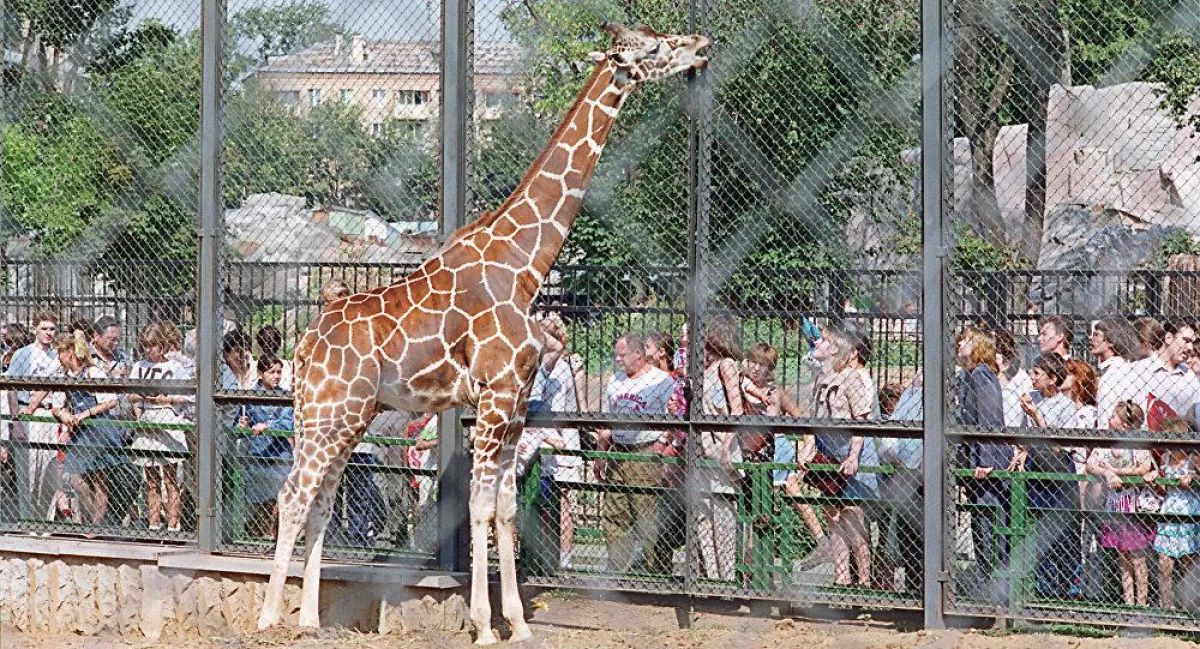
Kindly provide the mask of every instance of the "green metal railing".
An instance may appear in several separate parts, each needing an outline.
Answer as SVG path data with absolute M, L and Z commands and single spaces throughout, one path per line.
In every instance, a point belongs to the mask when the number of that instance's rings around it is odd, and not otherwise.
M 736 501 L 737 541 L 736 583 L 726 584 L 743 595 L 763 597 L 791 594 L 805 587 L 821 592 L 851 595 L 868 591 L 872 598 L 886 597 L 893 605 L 919 604 L 921 582 L 914 583 L 911 592 L 799 583 L 793 567 L 815 544 L 792 503 L 812 504 L 819 515 L 821 506 L 836 503 L 857 503 L 881 526 L 880 547 L 884 545 L 883 526 L 902 507 L 920 507 L 919 502 L 891 500 L 885 492 L 877 499 L 858 499 L 812 493 L 789 495 L 773 486 L 772 470 L 797 471 L 796 464 L 743 462 L 732 466 L 747 473 L 746 487 L 731 494 L 715 494 Z M 991 517 L 992 541 L 990 551 L 997 554 L 1003 538 L 1011 549 L 1009 562 L 997 576 L 1013 585 L 1007 607 L 1017 610 L 1032 606 L 1068 611 L 1080 608 L 1080 601 L 1058 602 L 1038 596 L 1035 586 L 1035 537 L 1039 515 L 1051 512 L 1073 517 L 1087 517 L 1102 521 L 1135 516 L 1148 522 L 1183 521 L 1200 522 L 1200 515 L 1148 513 L 1126 514 L 1085 508 L 1057 509 L 1034 507 L 1030 501 L 1030 482 L 1077 483 L 1099 480 L 1098 476 L 1070 473 L 992 471 L 984 480 L 1007 482 L 1011 502 L 1006 526 L 995 507 L 959 501 L 957 509 Z M 673 488 L 592 481 L 552 481 L 549 499 L 541 492 L 542 467 L 536 457 L 520 484 L 522 563 L 526 574 L 540 581 L 552 582 L 556 576 L 588 574 L 601 578 L 647 580 L 678 584 L 680 576 L 657 574 L 609 574 L 602 570 L 559 569 L 558 516 L 543 516 L 543 512 L 557 510 L 562 492 L 665 494 Z M 682 458 L 608 451 L 539 449 L 539 453 L 593 460 L 644 462 L 674 466 L 686 465 Z M 919 470 L 888 466 L 860 466 L 859 472 L 891 477 L 902 473 L 919 474 Z M 604 537 L 600 530 L 576 527 L 575 537 L 578 542 Z M 812 463 L 805 470 L 813 472 L 839 472 L 840 465 Z M 953 476 L 961 482 L 976 480 L 971 469 L 953 469 Z M 1160 478 L 1152 483 L 1162 487 L 1181 487 L 1179 480 Z M 693 467 L 716 468 L 719 464 L 709 459 L 691 463 Z M 1120 605 L 1097 601 L 1087 605 L 1120 609 Z M 1125 484 L 1141 484 L 1141 477 L 1124 477 Z M 1002 566 L 995 554 L 991 565 Z

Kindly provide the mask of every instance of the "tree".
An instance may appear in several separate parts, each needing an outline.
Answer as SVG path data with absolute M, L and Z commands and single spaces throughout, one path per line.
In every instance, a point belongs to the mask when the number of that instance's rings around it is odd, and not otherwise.
M 252 61 L 234 62 L 235 66 L 241 64 L 251 67 L 266 65 L 268 57 L 294 53 L 322 41 L 331 39 L 334 35 L 343 31 L 343 27 L 331 19 L 328 6 L 323 3 L 306 1 L 298 3 L 246 9 L 234 15 L 231 21 L 232 51 L 239 54 L 253 52 Z
M 897 152 L 916 143 L 916 110 L 896 118 L 871 109 L 898 96 L 897 87 L 915 67 L 912 58 L 920 50 L 916 2 L 908 0 L 873 3 L 820 1 L 807 16 L 793 15 L 792 4 L 773 0 L 728 0 L 706 10 L 706 28 L 720 48 L 715 55 L 740 62 L 718 85 L 711 143 L 708 241 L 714 249 L 729 246 L 719 264 L 738 264 L 738 268 L 829 266 L 842 263 L 846 253 L 842 231 L 851 207 L 840 196 L 865 178 L 850 161 L 863 155 L 901 185 L 906 185 Z M 585 263 L 682 266 L 686 259 L 688 199 L 687 126 L 681 83 L 648 85 L 626 104 L 562 258 Z M 509 29 L 530 53 L 515 100 L 483 150 L 478 168 L 495 200 L 513 187 L 551 128 L 574 97 L 588 71 L 586 52 L 608 46 L 598 26 L 602 20 L 623 20 L 627 10 L 661 31 L 682 31 L 687 23 L 683 2 L 641 1 L 634 10 L 619 2 L 542 0 L 511 5 L 503 15 Z M 842 161 L 815 186 L 805 188 L 818 198 L 805 208 L 792 203 L 787 187 L 806 174 L 838 134 L 862 128 L 863 137 L 839 153 Z M 753 273 L 734 273 L 722 293 L 741 304 L 795 301 L 793 287 L 775 279 L 768 288 L 737 283 Z M 862 57 L 859 69 L 845 66 L 847 43 Z
M 112 206 L 115 197 L 112 182 L 124 173 L 111 146 L 83 115 L 69 113 L 50 116 L 52 123 L 32 124 L 12 124 L 4 129 L 3 182 L 0 186 L 4 206 L 17 221 L 37 233 L 38 248 L 42 254 L 53 255 L 66 250 L 94 219 Z

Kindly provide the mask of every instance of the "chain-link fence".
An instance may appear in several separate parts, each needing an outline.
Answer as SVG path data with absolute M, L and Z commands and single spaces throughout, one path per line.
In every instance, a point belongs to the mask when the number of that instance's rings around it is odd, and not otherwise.
M 528 398 L 529 425 L 518 440 L 521 570 L 529 583 L 926 610 L 931 625 L 942 613 L 1194 627 L 1200 590 L 1190 564 L 1200 549 L 1200 501 L 1191 491 L 1200 386 L 1196 332 L 1200 165 L 1196 134 L 1200 10 L 1191 2 L 912 0 L 482 1 L 345 8 L 316 0 L 230 4 L 208 0 L 199 11 L 159 1 L 8 5 L 4 17 L 2 231 L 4 398 L 0 400 L 0 531 L 195 544 L 203 550 L 269 556 L 279 527 L 278 496 L 303 438 L 291 403 L 297 342 L 328 302 L 406 280 L 464 223 L 529 190 L 528 171 L 592 123 L 566 123 L 592 76 L 590 54 L 610 47 L 604 20 L 712 38 L 707 69 L 637 86 L 600 142 L 606 148 L 533 308 L 545 344 Z M 324 551 L 329 558 L 463 569 L 464 462 L 471 412 L 411 413 L 383 409 L 355 444 L 334 499 Z M 538 245 L 507 231 L 513 248 Z
M 956 436 L 948 447 L 946 532 L 954 541 L 946 557 L 952 578 L 948 609 L 1070 621 L 1102 620 L 1144 625 L 1194 627 L 1196 584 L 1190 566 L 1196 529 L 1190 479 L 1199 385 L 1195 373 L 1193 277 L 1197 150 L 1192 136 L 1196 112 L 1197 10 L 1193 4 L 1172 3 L 952 2 L 942 8 L 952 40 L 944 109 L 947 122 L 942 186 L 952 262 L 947 288 L 956 328 L 954 359 L 946 358 L 947 373 L 957 366 L 947 418 Z

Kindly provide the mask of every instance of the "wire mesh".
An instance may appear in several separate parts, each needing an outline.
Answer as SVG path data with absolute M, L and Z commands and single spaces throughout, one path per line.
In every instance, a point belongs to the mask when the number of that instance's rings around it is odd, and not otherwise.
M 594 67 L 588 54 L 610 46 L 601 21 L 645 22 L 664 33 L 700 32 L 713 39 L 707 70 L 640 87 L 622 107 L 568 238 L 533 307 L 545 343 L 528 399 L 529 424 L 519 440 L 521 569 L 529 583 L 890 607 L 918 607 L 926 580 L 924 512 L 921 241 L 920 3 L 751 0 L 596 2 L 481 2 L 464 16 L 469 31 L 468 218 L 503 205 L 569 112 Z M 298 339 L 332 299 L 403 280 L 440 247 L 441 43 L 438 2 L 356 10 L 303 0 L 241 4 L 228 11 L 220 171 L 225 228 L 220 274 L 222 313 L 210 323 L 195 314 L 200 98 L 199 14 L 153 3 L 18 6 L 5 25 L 2 287 L 7 392 L 0 403 L 0 531 L 191 543 L 197 530 L 195 340 L 202 327 L 219 328 L 218 541 L 221 550 L 267 555 L 278 531 L 278 493 L 296 457 L 293 360 Z M 1197 9 L 1187 2 L 961 1 L 945 3 L 944 206 L 948 240 L 945 309 L 954 337 L 941 352 L 951 436 L 944 449 L 949 613 L 1194 627 L 1197 503 L 1190 489 L 1198 401 L 1196 186 Z M 439 419 L 427 413 L 382 412 L 353 449 L 333 501 L 325 554 L 342 560 L 437 560 L 439 543 Z M 88 351 L 51 332 L 82 331 Z
M 1190 480 L 1196 403 L 1200 398 L 1194 363 L 1194 212 L 1179 170 L 1196 166 L 1195 143 L 1184 144 L 1195 116 L 1196 9 L 1184 3 L 1097 3 L 1069 1 L 1003 3 L 947 2 L 954 42 L 945 110 L 949 119 L 945 201 L 955 241 L 948 295 L 956 331 L 955 348 L 944 364 L 953 371 L 954 430 L 961 435 L 947 449 L 952 508 L 946 522 L 954 538 L 952 612 L 985 611 L 1030 618 L 1194 627 Z
M 194 538 L 196 528 L 194 397 L 194 368 L 185 339 L 194 328 L 199 109 L 199 8 L 159 2 L 103 2 L 80 5 L 53 4 L 10 6 L 4 26 L 3 181 L 0 185 L 4 239 L 0 303 L 5 380 L 27 382 L 19 389 L 6 390 L 0 399 L 0 486 L 4 531 L 183 542 Z M 159 347 L 153 361 L 144 353 L 142 333 L 153 330 Z

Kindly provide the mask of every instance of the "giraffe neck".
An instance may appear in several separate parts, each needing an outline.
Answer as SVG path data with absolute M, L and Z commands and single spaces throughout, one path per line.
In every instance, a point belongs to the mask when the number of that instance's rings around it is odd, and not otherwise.
M 558 256 L 580 209 L 584 193 L 630 88 L 615 83 L 616 67 L 606 60 L 596 67 L 563 121 L 515 191 L 489 221 L 487 229 L 492 238 L 486 258 L 519 268 L 521 306 L 526 307 L 532 302 Z

